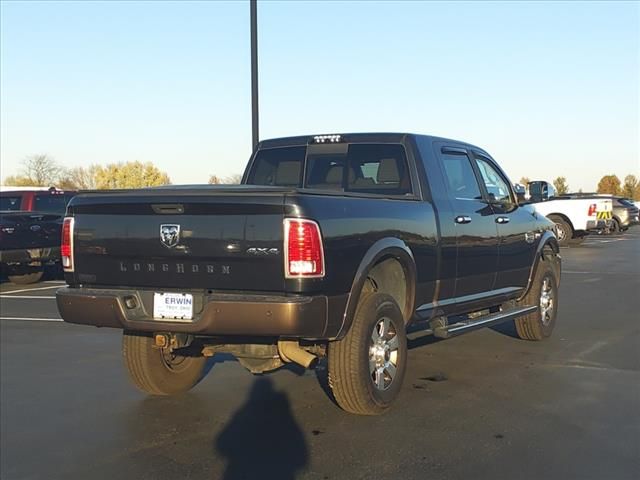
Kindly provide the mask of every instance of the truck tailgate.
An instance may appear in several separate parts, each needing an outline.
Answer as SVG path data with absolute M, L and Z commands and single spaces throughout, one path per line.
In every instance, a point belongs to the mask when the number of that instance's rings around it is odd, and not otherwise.
M 46 248 L 55 247 L 60 245 L 62 216 L 57 214 L 30 212 L 2 212 L 0 215 L 0 250 L 8 250 Z
M 74 250 L 75 282 L 88 286 L 95 285 L 106 286 L 224 290 L 284 291 L 284 272 L 282 251 L 285 190 L 211 188 L 204 192 L 192 189 L 173 189 L 164 194 L 148 190 L 99 194 L 86 194 L 76 197 L 70 205 L 69 212 L 75 217 Z

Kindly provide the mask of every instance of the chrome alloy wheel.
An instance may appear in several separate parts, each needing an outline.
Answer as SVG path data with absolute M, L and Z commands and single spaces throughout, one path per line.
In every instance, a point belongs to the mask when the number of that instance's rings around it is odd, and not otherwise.
M 372 332 L 369 350 L 369 365 L 370 377 L 376 389 L 383 391 L 388 389 L 394 380 L 397 370 L 399 354 L 398 354 L 399 344 L 397 334 L 394 327 L 389 318 L 384 317 L 375 324 Z
M 556 223 L 555 228 L 558 240 L 559 241 L 561 242 L 565 240 L 567 236 L 567 232 L 566 232 L 564 227 L 562 224 Z
M 542 322 L 544 325 L 548 325 L 552 318 L 554 312 L 555 304 L 555 295 L 552 284 L 548 276 L 544 278 L 540 294 L 540 309 Z

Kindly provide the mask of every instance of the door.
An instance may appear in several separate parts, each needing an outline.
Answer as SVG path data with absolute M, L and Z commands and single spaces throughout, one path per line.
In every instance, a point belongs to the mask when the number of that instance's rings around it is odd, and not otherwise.
M 455 296 L 459 301 L 471 300 L 460 298 L 484 293 L 494 289 L 498 264 L 498 232 L 494 217 L 494 212 L 483 196 L 479 181 L 465 148 L 443 146 L 439 151 L 446 185 L 453 208 L 452 218 L 440 218 L 440 222 L 450 222 L 454 225 L 457 247 L 457 258 Z
M 521 207 L 517 203 L 509 181 L 496 164 L 487 155 L 473 150 L 474 160 L 483 182 L 484 193 L 493 210 L 499 238 L 499 246 L 498 271 L 494 289 L 513 288 L 522 288 L 526 287 L 536 248 L 535 235 L 533 231 L 534 219 L 531 212 Z

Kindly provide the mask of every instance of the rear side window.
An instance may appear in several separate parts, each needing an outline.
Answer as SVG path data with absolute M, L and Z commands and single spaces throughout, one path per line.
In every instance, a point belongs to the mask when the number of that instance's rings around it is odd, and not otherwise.
M 349 153 L 347 185 L 347 190 L 355 192 L 377 193 L 391 195 L 411 194 L 411 184 L 404 147 L 398 144 L 375 145 L 363 144 L 355 144 L 350 146 Z
M 448 153 L 443 152 L 442 158 L 446 182 L 451 193 L 456 199 L 482 199 L 482 197 L 476 177 L 469 159 L 465 153 Z
M 66 209 L 66 205 L 69 199 L 66 195 L 54 194 L 44 193 L 46 194 L 36 194 L 33 211 L 56 213 L 64 216 Z
M 21 206 L 21 196 L 0 196 L 0 211 L 15 211 L 20 210 Z
M 412 193 L 410 176 L 404 147 L 399 144 L 350 144 L 343 149 L 324 149 L 316 145 L 307 152 L 306 147 L 287 147 L 264 150 L 258 153 L 248 179 L 248 184 L 290 186 L 300 186 L 302 170 L 306 172 L 303 184 L 306 188 L 389 195 L 404 195 Z M 306 168 L 303 167 L 306 160 Z
M 289 147 L 266 149 L 258 151 L 251 171 L 247 183 L 255 185 L 284 186 L 296 187 L 300 186 L 302 170 L 306 153 L 306 146 Z

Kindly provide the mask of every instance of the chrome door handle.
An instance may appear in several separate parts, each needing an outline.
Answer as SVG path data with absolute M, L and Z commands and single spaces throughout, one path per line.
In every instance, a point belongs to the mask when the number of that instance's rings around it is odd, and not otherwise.
M 455 218 L 455 222 L 458 224 L 467 224 L 471 222 L 471 217 L 462 215 L 460 215 Z
M 500 216 L 495 219 L 496 223 L 500 224 L 504 224 L 509 223 L 510 219 L 509 217 L 501 216 Z

